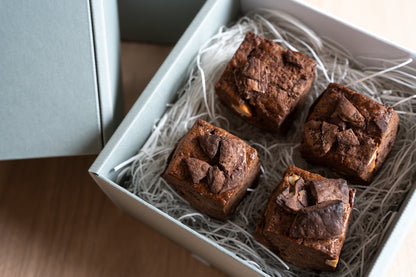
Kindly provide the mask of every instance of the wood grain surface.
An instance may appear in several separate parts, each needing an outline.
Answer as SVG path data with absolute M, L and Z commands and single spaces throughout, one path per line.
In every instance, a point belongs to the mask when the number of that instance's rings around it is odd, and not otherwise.
M 121 212 L 100 190 L 86 172 L 96 156 L 75 157 L 6 161 L 0 162 L 0 276 L 12 277 L 19 276 L 186 276 L 225 276 L 224 274 L 194 259 L 190 253 L 140 222 Z M 414 16 L 416 1 L 405 0 L 393 1 L 332 1 L 306 0 L 310 3 L 411 49 L 416 50 L 416 20 Z M 172 47 L 166 46 L 136 43 L 122 43 L 122 62 L 124 93 L 126 100 L 126 111 L 130 108 Z M 405 239 L 405 240 L 385 276 L 416 276 L 416 221 Z

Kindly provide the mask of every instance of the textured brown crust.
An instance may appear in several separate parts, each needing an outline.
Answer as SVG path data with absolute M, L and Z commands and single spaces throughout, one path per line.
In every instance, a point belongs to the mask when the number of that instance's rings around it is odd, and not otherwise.
M 253 184 L 260 172 L 260 162 L 256 150 L 237 137 L 220 128 L 214 126 L 202 120 L 197 120 L 194 125 L 190 130 L 178 143 L 168 160 L 168 164 L 162 176 L 173 188 L 195 208 L 212 217 L 222 220 L 227 219 L 232 213 L 245 194 L 247 189 Z M 213 188 L 208 185 L 207 178 L 202 179 L 197 183 L 193 183 L 186 160 L 190 158 L 195 158 L 206 163 L 210 163 L 212 167 L 212 172 L 207 172 L 208 177 L 218 181 L 218 177 L 219 173 L 213 171 L 217 166 L 213 164 L 212 160 L 200 146 L 199 137 L 209 135 L 214 135 L 222 138 L 235 140 L 243 145 L 245 153 L 245 162 L 246 166 L 242 178 L 236 178 L 237 181 L 232 188 L 225 191 L 221 191 L 215 187 Z M 211 182 L 212 186 L 217 186 L 217 183 Z M 211 191 L 219 191 L 217 194 Z
M 315 72 L 316 62 L 301 53 L 282 49 L 278 44 L 249 32 L 229 63 L 215 87 L 216 92 L 222 102 L 248 122 L 262 129 L 273 132 L 281 132 L 288 124 L 288 120 L 295 110 L 303 105 L 315 78 Z
M 320 239 L 330 239 L 339 237 L 342 233 L 343 225 L 343 202 L 339 200 L 331 200 L 304 208 L 299 211 L 296 216 L 289 231 L 289 236 L 293 238 Z
M 394 143 L 398 129 L 399 117 L 393 108 L 384 106 L 376 101 L 333 82 L 328 87 L 315 102 L 310 109 L 305 125 L 300 151 L 303 157 L 313 164 L 325 165 L 352 181 L 368 184 L 384 161 Z
M 272 193 L 264 212 L 258 224 L 254 235 L 255 239 L 277 254 L 283 260 L 299 267 L 327 271 L 334 271 L 336 267 L 343 244 L 344 243 L 350 220 L 355 197 L 355 189 L 349 189 L 349 202 L 343 204 L 342 231 L 340 235 L 335 238 L 327 239 L 317 239 L 293 238 L 288 235 L 297 214 L 291 213 L 281 207 L 276 201 L 281 193 L 289 186 L 290 176 L 296 175 L 301 177 L 305 182 L 305 186 L 311 186 L 311 181 L 318 179 L 327 179 L 319 175 L 309 172 L 293 166 L 289 166 L 281 182 Z

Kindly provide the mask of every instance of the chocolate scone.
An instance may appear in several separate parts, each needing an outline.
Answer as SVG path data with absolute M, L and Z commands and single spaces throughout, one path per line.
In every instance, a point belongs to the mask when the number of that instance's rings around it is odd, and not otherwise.
M 212 125 L 202 120 L 197 120 L 190 130 L 178 143 L 169 158 L 167 167 L 162 176 L 175 190 L 195 208 L 212 217 L 222 220 L 227 219 L 233 212 L 245 194 L 247 190 L 255 181 L 260 172 L 260 163 L 257 151 L 242 140 L 222 129 Z
M 340 253 L 344 242 L 351 217 L 355 196 L 355 190 L 348 188 L 347 182 L 342 179 L 328 179 L 293 166 L 289 166 L 281 182 L 271 194 L 268 203 L 255 231 L 254 238 L 275 253 L 285 261 L 299 267 L 317 270 L 334 271 L 338 263 Z
M 303 106 L 315 78 L 315 61 L 301 53 L 282 48 L 277 44 L 270 40 L 262 38 L 253 33 L 249 32 L 230 61 L 215 87 L 216 92 L 220 100 L 248 122 L 262 129 L 273 132 L 285 131 L 289 118 L 297 108 Z
M 303 157 L 311 163 L 324 165 L 353 181 L 361 183 L 369 183 L 386 158 L 394 143 L 398 129 L 399 117 L 392 107 L 387 107 L 374 100 L 340 85 L 332 82 L 314 103 L 310 109 L 305 125 L 302 142 L 300 150 Z

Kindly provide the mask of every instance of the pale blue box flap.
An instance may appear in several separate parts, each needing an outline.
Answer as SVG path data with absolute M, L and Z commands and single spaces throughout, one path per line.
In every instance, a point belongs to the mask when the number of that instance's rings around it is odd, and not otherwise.
M 49 1 L 18 0 L 14 1 L 1 1 L 0 6 L 0 35 L 1 39 L 0 60 L 0 160 L 7 159 L 88 154 L 99 152 L 103 145 L 102 126 L 102 112 L 99 99 L 101 90 L 97 81 L 96 55 L 95 50 L 90 2 L 86 0 L 62 1 Z M 107 93 L 108 88 L 103 87 L 102 92 Z M 118 71 L 118 67 L 112 70 Z

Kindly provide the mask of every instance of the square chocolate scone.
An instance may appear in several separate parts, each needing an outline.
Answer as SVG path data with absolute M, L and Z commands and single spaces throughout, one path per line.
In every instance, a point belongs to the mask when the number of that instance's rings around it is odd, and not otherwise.
M 305 125 L 302 142 L 300 150 L 303 157 L 311 163 L 328 166 L 336 172 L 354 181 L 362 183 L 369 183 L 386 158 L 394 143 L 398 129 L 399 117 L 392 107 L 387 107 L 374 100 L 340 85 L 332 82 L 314 103 L 310 109 Z
M 334 271 L 338 263 L 339 257 L 348 229 L 355 197 L 355 190 L 348 188 L 347 182 L 342 179 L 328 179 L 293 166 L 289 166 L 281 182 L 272 193 L 265 210 L 257 226 L 254 238 L 275 253 L 285 261 L 302 268 L 329 271 Z
M 243 118 L 247 122 L 267 131 L 276 132 L 284 131 L 290 121 L 290 116 L 295 112 L 296 108 L 303 106 L 315 78 L 315 61 L 303 54 L 283 48 L 271 40 L 261 38 L 253 33 L 249 32 L 230 61 L 215 87 L 216 92 L 222 102 Z
M 227 219 L 233 212 L 245 194 L 248 187 L 254 184 L 260 172 L 260 163 L 257 151 L 242 140 L 222 129 L 212 125 L 202 120 L 197 120 L 188 133 L 180 139 L 169 158 L 167 167 L 162 176 L 175 190 L 195 208 L 208 215 L 221 220 Z

